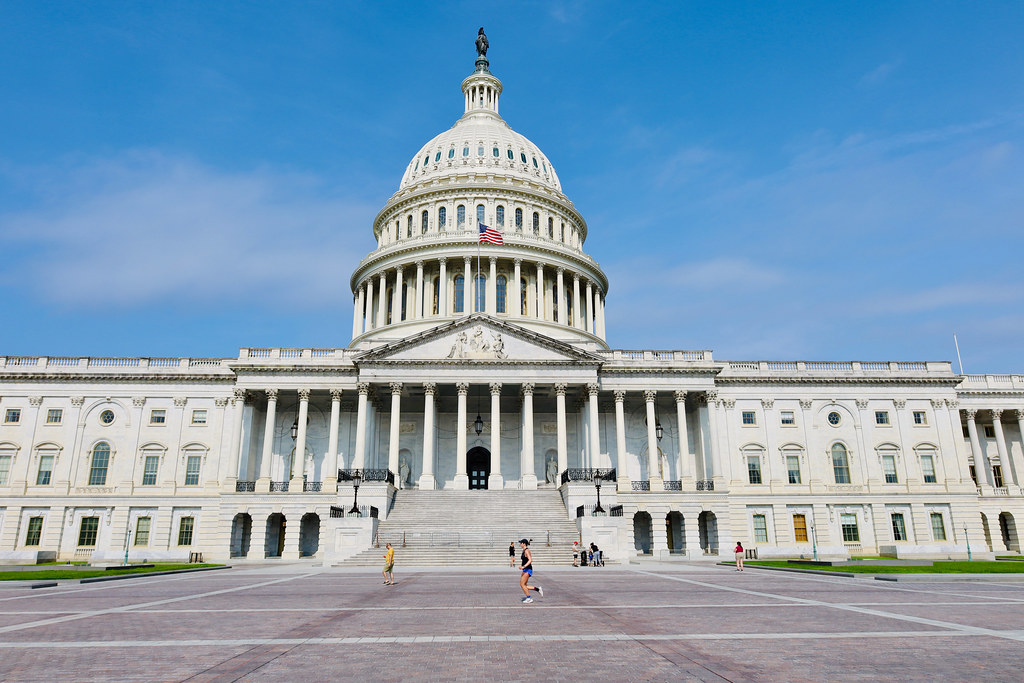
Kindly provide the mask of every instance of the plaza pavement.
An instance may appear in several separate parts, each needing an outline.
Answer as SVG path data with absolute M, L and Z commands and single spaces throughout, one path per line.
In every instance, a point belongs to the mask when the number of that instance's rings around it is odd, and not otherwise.
M 821 681 L 938 680 L 1021 681 L 1024 674 L 1024 583 L 920 582 L 907 584 L 726 568 L 712 565 L 638 565 L 598 568 L 538 568 L 537 579 L 546 592 L 531 605 L 521 605 L 517 571 L 507 567 L 476 571 L 402 570 L 399 552 L 395 586 L 384 586 L 379 573 L 316 567 L 306 564 L 267 566 L 34 590 L 0 590 L 0 679 L 7 681 L 325 681 L 540 680 L 544 681 L 637 680 Z

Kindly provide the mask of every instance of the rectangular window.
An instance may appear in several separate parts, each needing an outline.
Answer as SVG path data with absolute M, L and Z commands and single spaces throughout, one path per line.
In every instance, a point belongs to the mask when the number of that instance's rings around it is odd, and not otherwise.
M 805 514 L 794 514 L 793 518 L 794 538 L 796 542 L 808 542 L 808 536 L 806 518 Z
M 923 455 L 921 458 L 921 466 L 924 483 L 936 483 L 937 479 L 934 466 L 934 458 L 930 455 Z
M 8 479 L 12 460 L 12 455 L 4 455 L 0 457 L 0 485 L 5 485 L 8 483 Z
M 166 421 L 166 410 L 162 409 L 155 409 L 151 411 L 150 420 L 150 424 L 164 424 Z
M 80 547 L 93 547 L 96 545 L 99 525 L 99 517 L 82 517 L 80 524 L 80 531 L 77 545 Z
M 969 465 L 969 473 L 971 478 L 975 485 L 977 485 L 977 476 L 976 469 L 974 465 Z
M 882 455 L 882 461 L 885 483 L 898 483 L 898 478 L 896 468 L 895 455 Z
M 200 471 L 202 456 L 196 455 L 191 455 L 187 457 L 186 466 L 186 471 L 184 485 L 189 486 L 195 486 L 199 484 Z
M 944 526 L 943 514 L 934 512 L 930 514 L 930 518 L 934 541 L 942 541 L 946 540 L 946 534 Z
M 985 438 L 990 439 L 995 439 L 995 430 L 993 425 L 984 425 L 983 430 L 984 428 L 984 434 Z
M 5 423 L 11 424 L 20 422 L 21 412 L 21 408 L 11 408 L 6 410 L 5 415 Z
M 760 457 L 757 455 L 751 455 L 747 457 L 749 484 L 761 484 L 762 480 L 760 462 Z
M 891 513 L 891 520 L 893 536 L 893 541 L 906 541 L 907 539 L 904 517 L 903 513 Z
M 93 453 L 88 484 L 91 486 L 104 486 L 106 482 L 110 450 L 101 450 L 98 446 Z
M 178 541 L 177 546 L 190 546 L 192 542 L 194 523 L 194 517 L 182 517 L 179 526 Z
M 795 415 L 793 411 L 780 411 L 780 420 L 782 425 L 790 426 L 795 425 Z
M 927 417 L 925 411 L 913 411 L 913 421 L 915 425 L 927 425 Z
M 755 542 L 766 543 L 768 542 L 767 526 L 766 521 L 766 515 L 760 514 L 754 514 L 753 518 L 754 538 Z
M 836 484 L 847 484 L 851 483 L 847 456 L 844 454 L 839 454 L 833 453 L 832 457 L 833 461 L 834 478 Z
M 742 411 L 742 425 L 756 425 L 756 415 L 754 411 Z
M 156 485 L 160 457 L 157 455 L 146 455 L 144 463 L 144 472 L 142 481 L 142 485 L 147 486 L 151 486 Z
M 877 425 L 889 425 L 889 416 L 888 411 L 875 411 L 875 420 Z
M 59 409 L 48 409 L 46 419 L 46 424 L 61 424 L 62 420 L 63 410 L 58 408 Z
M 992 469 L 994 484 L 994 488 L 1004 488 L 1004 483 L 1002 473 L 1000 465 L 993 465 Z
M 43 517 L 39 516 L 29 518 L 25 542 L 25 546 L 40 546 L 41 534 L 43 523 Z
M 134 543 L 135 546 L 147 546 L 149 541 L 151 518 L 147 516 L 145 517 L 140 517 L 137 519 Z
M 39 459 L 39 468 L 37 474 L 36 486 L 45 486 L 51 484 L 51 479 L 54 461 L 54 455 L 41 455 Z
M 192 411 L 192 425 L 203 425 L 207 424 L 207 410 L 203 409 L 197 409 Z
M 860 543 L 859 532 L 856 515 L 844 512 L 841 516 L 841 524 L 843 543 Z
M 801 484 L 801 476 L 799 455 L 787 455 L 786 459 L 788 475 L 788 480 L 790 484 Z

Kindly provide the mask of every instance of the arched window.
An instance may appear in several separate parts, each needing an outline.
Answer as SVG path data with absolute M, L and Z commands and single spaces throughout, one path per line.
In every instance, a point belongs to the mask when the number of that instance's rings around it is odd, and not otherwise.
M 395 241 L 398 241 L 400 237 L 400 222 L 396 220 L 395 223 L 395 230 L 394 237 Z
M 389 287 L 386 292 L 387 305 L 387 309 L 386 324 L 391 324 L 393 319 L 392 317 L 393 311 L 393 289 Z
M 552 320 L 556 321 L 558 320 L 559 302 L 559 290 L 557 284 L 552 284 Z
M 498 275 L 496 279 L 496 313 L 506 313 L 506 300 L 507 280 L 504 275 Z
M 538 168 L 538 163 L 536 157 L 532 157 L 532 163 L 535 169 Z
M 428 154 L 424 157 L 423 164 L 425 171 L 429 161 L 429 154 Z
M 476 286 L 474 308 L 474 312 L 484 312 L 485 308 L 486 277 L 482 274 L 478 274 L 475 279 L 476 281 Z
M 454 280 L 453 297 L 453 313 L 464 313 L 464 297 L 465 283 L 463 275 L 457 275 Z
M 468 157 L 469 155 L 469 148 L 468 146 L 464 146 L 462 154 L 463 157 Z
M 421 233 L 425 235 L 428 231 L 429 221 L 429 215 L 427 210 L 423 210 L 421 216 Z
M 481 204 L 476 207 L 476 217 L 478 225 L 485 223 L 485 206 Z
M 435 156 L 435 163 L 439 162 L 440 159 L 442 154 L 440 151 L 438 151 Z
M 514 162 L 514 153 L 512 149 L 511 148 L 507 150 L 507 156 L 509 160 L 513 160 Z
M 483 145 L 479 145 L 478 148 L 478 157 L 482 157 L 484 156 L 484 152 L 485 150 Z
M 457 225 L 458 229 L 465 229 L 466 211 L 464 204 L 457 207 Z
M 564 243 L 565 241 L 565 234 L 566 236 L 564 222 L 562 222 L 561 224 L 560 222 L 559 240 Z
M 412 214 L 407 217 L 407 237 L 412 237 L 412 231 L 413 219 Z
M 436 316 L 439 312 L 439 291 L 440 277 L 434 277 L 432 283 L 433 294 L 432 299 L 432 314 Z
M 441 206 L 438 210 L 438 220 L 439 230 L 444 230 L 446 226 L 446 208 Z
M 520 299 L 521 315 L 526 316 L 528 312 L 527 281 L 525 278 L 521 278 L 520 285 Z
M 110 455 L 110 446 L 105 442 L 100 442 L 95 445 L 93 449 L 88 483 L 92 486 L 101 486 L 105 485 L 108 471 Z
M 523 223 L 523 212 L 521 208 L 515 208 L 515 227 L 517 231 L 522 231 Z
M 549 240 L 554 238 L 553 218 L 549 217 L 547 227 L 547 233 Z
M 503 228 L 504 224 L 505 216 L 504 218 L 505 211 L 504 206 L 498 205 L 496 208 L 496 222 L 498 228 Z
M 538 212 L 533 212 L 533 231 L 535 235 L 539 235 L 540 225 L 540 218 Z
M 402 290 L 402 295 L 400 315 L 400 320 L 404 321 L 407 317 L 408 285 L 409 284 L 403 283 Z
M 520 152 L 522 153 L 520 154 L 522 163 L 526 164 L 527 162 L 527 158 L 525 154 L 525 153 Z
M 838 484 L 850 484 L 850 475 L 848 455 L 846 447 L 840 443 L 835 443 L 831 448 L 831 452 L 835 483 Z
M 449 159 L 453 159 L 455 154 L 455 152 L 454 148 L 452 148 L 449 150 L 448 157 Z
M 498 147 L 494 147 L 492 151 L 493 157 L 498 158 L 500 155 L 500 151 Z

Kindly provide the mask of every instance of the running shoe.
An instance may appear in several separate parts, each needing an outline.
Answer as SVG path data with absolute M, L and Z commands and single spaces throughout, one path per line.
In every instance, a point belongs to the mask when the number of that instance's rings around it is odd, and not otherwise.
M 536 587 L 537 591 L 540 597 L 544 598 L 544 595 L 542 587 L 538 586 Z
M 523 600 L 524 603 L 532 603 L 534 602 L 533 598 L 528 597 Z

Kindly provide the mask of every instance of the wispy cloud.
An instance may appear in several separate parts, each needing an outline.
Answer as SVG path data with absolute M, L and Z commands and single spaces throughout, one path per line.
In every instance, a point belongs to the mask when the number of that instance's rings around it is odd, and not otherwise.
M 901 64 L 903 60 L 899 59 L 891 62 L 884 63 L 879 65 L 861 77 L 859 84 L 864 87 L 870 87 L 878 85 L 887 80 L 893 71 L 897 69 Z

